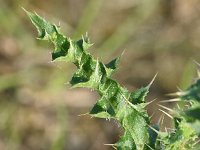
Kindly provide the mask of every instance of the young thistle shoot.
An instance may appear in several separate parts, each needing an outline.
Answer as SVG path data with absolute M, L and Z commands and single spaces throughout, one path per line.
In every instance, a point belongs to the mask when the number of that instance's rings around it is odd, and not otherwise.
M 57 26 L 47 21 L 35 13 L 32 13 L 25 10 L 26 12 L 37 29 L 38 33 L 38 39 L 45 40 L 52 42 L 55 48 L 52 53 L 52 61 L 58 61 L 71 62 L 76 65 L 77 69 L 72 78 L 70 82 L 73 87 L 81 87 L 90 88 L 96 91 L 100 96 L 100 98 L 89 112 L 90 115 L 95 117 L 109 119 L 111 118 L 117 121 L 124 130 L 124 134 L 122 135 L 117 143 L 113 144 L 113 147 L 119 150 L 139 150 L 150 149 L 154 148 L 156 134 L 148 135 L 152 133 L 149 127 L 149 117 L 145 109 L 144 109 L 147 104 L 145 100 L 151 84 L 135 91 L 131 92 L 124 88 L 116 81 L 112 79 L 112 75 L 117 68 L 119 61 L 119 57 L 106 64 L 103 63 L 97 59 L 96 59 L 87 51 L 92 45 L 89 41 L 88 37 L 84 37 L 79 40 L 73 40 L 67 37 L 62 34 Z

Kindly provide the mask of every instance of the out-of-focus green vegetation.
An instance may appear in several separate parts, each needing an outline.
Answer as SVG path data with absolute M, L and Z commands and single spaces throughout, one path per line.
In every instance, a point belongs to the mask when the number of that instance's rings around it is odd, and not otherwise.
M 121 61 L 120 69 L 115 76 L 120 82 L 130 90 L 132 90 L 143 85 L 147 84 L 155 73 L 159 73 L 158 77 L 151 91 L 149 100 L 156 98 L 159 100 L 165 99 L 164 94 L 176 91 L 176 87 L 183 89 L 189 85 L 195 75 L 196 69 L 193 59 L 199 62 L 200 58 L 199 51 L 200 46 L 199 42 L 200 36 L 200 5 L 197 0 L 126 0 L 112 0 L 108 1 L 102 0 L 75 0 L 41 1 L 37 0 L 33 1 L 20 1 L 8 0 L 6 1 L 0 1 L 0 110 L 0 149 L 4 150 L 44 150 L 48 149 L 57 150 L 102 149 L 102 144 L 107 142 L 114 143 L 118 138 L 118 134 L 113 131 L 117 131 L 117 125 L 113 127 L 109 123 L 99 120 L 92 120 L 86 117 L 79 117 L 78 115 L 86 112 L 91 105 L 95 102 L 96 96 L 89 91 L 80 89 L 76 90 L 67 90 L 68 84 L 64 84 L 70 79 L 72 73 L 73 67 L 66 64 L 52 64 L 50 58 L 50 49 L 43 49 L 42 43 L 33 39 L 33 34 L 29 31 L 36 33 L 35 29 L 32 27 L 21 8 L 22 7 L 32 11 L 36 11 L 56 24 L 62 26 L 62 31 L 71 37 L 75 38 L 79 37 L 87 32 L 95 43 L 91 51 L 94 55 L 101 56 L 101 60 L 105 62 L 125 51 Z M 155 122 L 158 114 L 155 108 L 149 107 L 149 113 L 155 112 Z M 102 129 L 105 132 L 97 132 Z M 111 149 L 105 146 L 104 149 Z

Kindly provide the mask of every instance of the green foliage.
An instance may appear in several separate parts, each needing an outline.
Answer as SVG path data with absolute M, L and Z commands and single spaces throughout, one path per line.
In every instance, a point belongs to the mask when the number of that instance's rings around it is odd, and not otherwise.
M 145 109 L 148 104 L 145 100 L 152 82 L 148 86 L 140 88 L 133 92 L 130 92 L 119 84 L 118 82 L 112 79 L 112 75 L 118 67 L 118 65 L 120 58 L 116 58 L 107 64 L 105 64 L 97 59 L 96 59 L 89 53 L 87 51 L 92 45 L 87 37 L 83 37 L 82 39 L 76 41 L 66 37 L 62 34 L 57 26 L 50 23 L 35 13 L 26 12 L 38 31 L 38 39 L 45 40 L 52 42 L 55 48 L 52 53 L 52 61 L 58 61 L 71 62 L 76 65 L 77 69 L 70 82 L 73 87 L 85 87 L 97 91 L 100 96 L 100 98 L 93 107 L 88 114 L 94 117 L 116 120 L 124 130 L 124 134 L 122 135 L 117 143 L 113 144 L 113 147 L 119 150 L 137 150 L 158 149 L 169 150 L 184 149 L 182 150 L 194 149 L 196 145 L 196 141 L 200 133 L 199 125 L 200 115 L 200 79 L 188 88 L 186 91 L 179 93 L 180 96 L 177 99 L 184 101 L 190 105 L 189 108 L 180 109 L 175 111 L 173 121 L 174 119 L 175 126 L 172 131 L 164 132 L 159 131 L 159 126 L 155 125 L 150 128 L 150 118 Z
M 149 120 L 147 113 L 144 108 L 146 105 L 144 99 L 147 94 L 149 89 L 149 85 L 134 92 L 130 93 L 118 83 L 111 77 L 113 73 L 117 68 L 119 58 L 114 59 L 109 64 L 104 64 L 97 59 L 95 59 L 86 51 L 91 45 L 88 38 L 84 37 L 78 41 L 74 41 L 68 38 L 61 34 L 58 27 L 48 22 L 36 14 L 31 13 L 27 12 L 32 22 L 36 27 L 38 31 L 38 37 L 39 39 L 51 41 L 54 45 L 55 49 L 52 53 L 52 61 L 69 61 L 73 63 L 77 66 L 77 70 L 74 74 L 70 82 L 73 87 L 85 87 L 90 88 L 97 91 L 101 97 L 96 103 L 89 113 L 92 116 L 109 119 L 111 118 L 117 120 L 124 129 L 124 135 L 120 138 L 119 142 L 113 145 L 115 147 L 118 149 L 144 149 L 149 142 L 148 128 Z
M 161 146 L 162 149 L 171 150 L 181 149 L 184 150 L 197 149 L 198 139 L 200 134 L 199 130 L 200 124 L 200 96 L 200 79 L 198 79 L 195 83 L 190 86 L 187 90 L 175 93 L 180 96 L 176 99 L 186 102 L 188 106 L 184 108 L 176 110 L 175 113 L 176 117 L 172 118 L 174 119 L 175 128 L 174 131 L 172 131 L 160 134 Z

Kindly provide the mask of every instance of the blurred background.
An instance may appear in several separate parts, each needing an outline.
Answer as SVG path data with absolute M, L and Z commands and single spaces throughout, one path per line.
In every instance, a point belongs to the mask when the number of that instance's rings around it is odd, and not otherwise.
M 23 7 L 30 11 L 34 11 L 54 23 L 61 26 L 61 30 L 66 35 L 74 39 L 78 39 L 87 32 L 94 46 L 89 50 L 93 55 L 106 63 L 115 57 L 120 55 L 124 51 L 119 70 L 115 73 L 114 78 L 119 81 L 121 85 L 132 91 L 148 84 L 158 71 L 158 76 L 152 86 L 147 101 L 157 100 L 152 104 L 148 108 L 149 115 L 152 115 L 152 123 L 157 123 L 161 113 L 157 109 L 156 103 L 161 100 L 169 99 L 166 94 L 176 92 L 177 88 L 184 89 L 192 82 L 196 75 L 196 71 L 197 67 L 194 61 L 199 62 L 200 58 L 200 5 L 199 0 L 83 0 L 59 0 L 55 1 L 51 0 L 0 0 L 0 150 L 111 150 L 112 148 L 102 144 L 115 143 L 123 132 L 114 121 L 108 121 L 101 119 L 90 118 L 89 116 L 79 116 L 89 111 L 98 97 L 96 93 L 86 89 L 70 89 L 69 81 L 75 68 L 72 64 L 64 63 L 52 63 L 50 53 L 53 47 L 47 42 L 43 42 L 36 40 L 37 33 L 30 21 L 21 8 Z M 165 116 L 164 121 L 163 128 L 170 126 L 170 120 Z M 167 104 L 168 107 L 173 107 L 173 104 Z

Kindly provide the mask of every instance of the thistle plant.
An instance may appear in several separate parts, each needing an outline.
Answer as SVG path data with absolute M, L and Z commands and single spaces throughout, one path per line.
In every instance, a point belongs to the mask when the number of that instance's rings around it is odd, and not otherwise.
M 95 58 L 87 51 L 92 45 L 87 36 L 83 37 L 79 40 L 73 40 L 63 35 L 60 31 L 59 27 L 47 21 L 35 13 L 32 13 L 25 10 L 26 12 L 37 29 L 38 33 L 38 39 L 52 42 L 55 48 L 52 53 L 52 61 L 57 61 L 72 62 L 77 68 L 77 70 L 72 77 L 70 83 L 73 88 L 78 87 L 82 87 L 89 88 L 96 91 L 100 96 L 96 103 L 88 113 L 90 116 L 100 118 L 111 119 L 116 120 L 125 132 L 115 144 L 111 144 L 115 149 L 122 150 L 136 150 L 159 149 L 179 149 L 179 147 L 189 149 L 195 147 L 195 143 L 199 133 L 200 106 L 199 104 L 200 98 L 200 80 L 199 80 L 184 92 L 181 92 L 180 100 L 187 101 L 190 105 L 189 109 L 175 111 L 170 109 L 171 111 L 175 112 L 173 119 L 175 123 L 175 128 L 173 132 L 162 132 L 157 130 L 156 125 L 150 127 L 150 119 L 145 108 L 148 104 L 145 99 L 149 91 L 149 89 L 155 77 L 153 79 L 148 85 L 129 93 L 129 91 L 111 77 L 118 67 L 120 57 L 118 57 L 106 64 Z M 161 107 L 166 108 L 162 104 Z
M 166 110 L 170 111 L 173 115 L 173 116 L 167 113 L 173 120 L 174 122 L 174 129 L 168 132 L 160 132 L 158 133 L 160 142 L 157 146 L 158 149 L 173 150 L 181 149 L 182 150 L 189 150 L 194 149 L 196 150 L 199 145 L 198 146 L 200 131 L 200 79 L 198 78 L 189 88 L 184 91 L 180 91 L 173 94 L 177 96 L 175 99 L 168 100 L 162 102 L 175 102 L 173 101 L 179 102 L 183 102 L 185 107 L 181 108 L 178 106 L 176 110 L 173 110 L 168 108 L 161 105 L 160 106 Z

